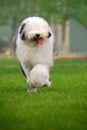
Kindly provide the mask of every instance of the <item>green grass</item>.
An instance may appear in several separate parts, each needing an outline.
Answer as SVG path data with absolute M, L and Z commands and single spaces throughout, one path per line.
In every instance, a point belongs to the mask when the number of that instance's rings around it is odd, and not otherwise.
M 42 88 L 37 91 L 37 93 L 32 93 L 28 94 L 26 91 L 27 89 L 27 85 L 25 79 L 21 73 L 18 65 L 15 59 L 7 58 L 0 58 L 0 130 L 87 130 L 87 61 L 74 60 L 64 61 L 55 61 L 54 66 L 51 71 L 51 75 L 50 79 L 52 82 L 52 87 L 50 88 Z

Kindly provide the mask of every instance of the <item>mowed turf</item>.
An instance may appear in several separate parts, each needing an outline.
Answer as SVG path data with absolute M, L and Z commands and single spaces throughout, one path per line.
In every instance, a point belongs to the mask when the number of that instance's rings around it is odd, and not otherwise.
M 22 74 L 20 70 L 16 60 L 12 58 L 0 58 L 0 130 L 87 130 L 87 61 L 83 60 L 84 61 L 76 60 L 68 60 L 64 61 L 60 60 L 61 61 L 57 60 L 54 62 L 54 67 L 52 68 L 51 73 L 50 79 L 52 82 L 52 86 L 49 88 L 41 88 L 36 92 L 38 93 L 27 93 L 27 86 L 25 78 Z

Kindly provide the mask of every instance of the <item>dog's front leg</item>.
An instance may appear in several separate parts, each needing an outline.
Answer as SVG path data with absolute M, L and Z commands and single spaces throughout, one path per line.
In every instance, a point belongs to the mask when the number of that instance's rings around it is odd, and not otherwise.
M 30 71 L 28 67 L 25 67 L 27 66 L 23 64 L 19 65 L 21 66 L 21 68 L 25 75 L 27 79 L 28 87 L 27 93 L 28 92 L 36 92 L 36 88 L 33 86 L 32 85 L 30 79 Z

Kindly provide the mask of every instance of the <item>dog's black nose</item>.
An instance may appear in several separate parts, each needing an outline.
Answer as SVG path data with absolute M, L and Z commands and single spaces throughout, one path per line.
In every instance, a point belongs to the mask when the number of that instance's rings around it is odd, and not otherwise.
M 40 34 L 37 33 L 36 36 L 38 39 L 40 36 Z

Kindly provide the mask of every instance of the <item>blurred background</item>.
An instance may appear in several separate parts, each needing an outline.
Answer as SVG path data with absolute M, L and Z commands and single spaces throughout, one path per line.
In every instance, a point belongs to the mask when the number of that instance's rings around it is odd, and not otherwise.
M 9 56 L 13 55 L 13 45 L 12 40 L 17 33 L 17 30 L 22 20 L 26 18 L 26 17 L 35 16 L 40 16 L 46 19 L 49 23 L 51 27 L 55 37 L 55 45 L 54 49 L 55 57 L 58 58 L 78 58 L 87 59 L 87 0 L 6 0 L 0 0 L 0 56 L 5 55 L 5 56 Z

